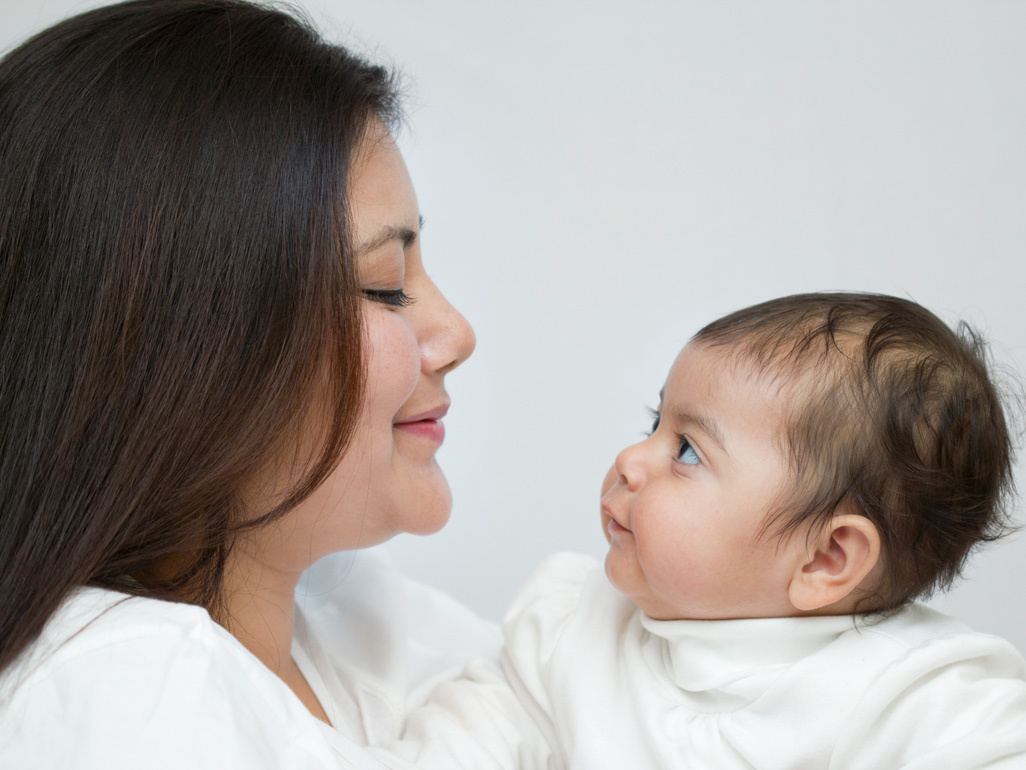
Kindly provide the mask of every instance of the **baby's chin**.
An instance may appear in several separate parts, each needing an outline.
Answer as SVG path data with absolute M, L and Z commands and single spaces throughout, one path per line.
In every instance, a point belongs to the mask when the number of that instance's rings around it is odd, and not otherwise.
M 625 596 L 642 609 L 637 599 L 637 585 L 633 585 L 633 592 L 631 583 L 636 581 L 629 566 L 620 561 L 618 564 L 618 559 L 622 559 L 622 555 L 617 553 L 612 547 L 606 554 L 604 561 L 604 572 L 608 581 L 617 591 Z

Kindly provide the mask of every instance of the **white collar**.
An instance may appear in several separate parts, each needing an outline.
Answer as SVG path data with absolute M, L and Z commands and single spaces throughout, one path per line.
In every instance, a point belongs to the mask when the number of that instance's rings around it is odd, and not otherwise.
M 694 709 L 707 712 L 734 710 L 752 702 L 790 665 L 828 646 L 843 634 L 856 628 L 856 622 L 850 615 L 836 616 L 726 620 L 655 620 L 641 614 L 642 625 L 651 635 L 645 645 L 649 656 L 659 656 L 669 675 Z

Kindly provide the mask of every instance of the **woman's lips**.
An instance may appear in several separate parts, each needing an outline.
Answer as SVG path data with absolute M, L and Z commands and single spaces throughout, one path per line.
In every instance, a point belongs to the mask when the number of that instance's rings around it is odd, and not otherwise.
M 438 420 L 421 420 L 399 423 L 395 423 L 394 427 L 407 433 L 427 438 L 440 445 L 444 441 L 445 431 L 444 424 Z
M 395 421 L 393 427 L 409 434 L 426 438 L 439 445 L 443 443 L 445 435 L 445 427 L 441 421 L 449 409 L 447 404 L 407 418 Z

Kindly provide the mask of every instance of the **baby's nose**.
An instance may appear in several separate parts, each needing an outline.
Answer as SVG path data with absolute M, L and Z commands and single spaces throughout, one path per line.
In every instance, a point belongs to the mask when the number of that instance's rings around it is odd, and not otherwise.
M 631 491 L 636 492 L 644 482 L 643 444 L 646 442 L 640 442 L 623 449 L 617 456 L 611 474 L 615 473 L 617 481 L 623 484 Z

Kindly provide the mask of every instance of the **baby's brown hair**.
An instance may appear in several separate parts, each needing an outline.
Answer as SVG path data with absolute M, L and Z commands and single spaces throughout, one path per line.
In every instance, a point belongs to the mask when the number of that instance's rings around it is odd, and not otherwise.
M 866 603 L 874 608 L 893 607 L 949 586 L 960 573 L 973 546 L 998 538 L 1009 530 L 1007 506 L 1012 490 L 1013 450 L 1002 403 L 989 371 L 985 341 L 964 322 L 954 331 L 931 312 L 909 300 L 884 295 L 847 293 L 818 293 L 787 296 L 734 312 L 704 327 L 693 337 L 696 343 L 729 351 L 738 364 L 748 363 L 775 378 L 785 397 L 786 447 L 796 482 L 795 492 L 767 522 L 784 534 L 826 523 L 842 506 L 869 519 L 880 533 L 884 576 Z

